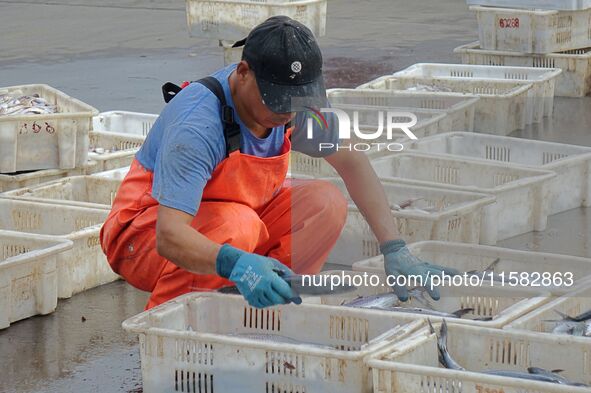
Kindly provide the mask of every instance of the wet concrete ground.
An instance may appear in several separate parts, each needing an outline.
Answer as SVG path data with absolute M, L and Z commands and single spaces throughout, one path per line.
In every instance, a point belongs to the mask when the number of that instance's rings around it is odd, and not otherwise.
M 115 109 L 158 113 L 163 106 L 159 88 L 166 80 L 177 81 L 202 77 L 222 66 L 223 55 L 216 43 L 188 37 L 185 25 L 184 1 L 179 0 L 0 0 L 0 86 L 34 83 L 47 83 L 105 111 Z M 60 302 L 55 313 L 18 322 L 0 333 L 0 392 L 141 392 L 141 376 L 137 340 L 120 329 L 123 320 L 143 310 L 147 295 L 120 281 L 91 290 Z M 396 71 L 417 62 L 460 62 L 452 53 L 454 47 L 477 39 L 476 21 L 462 0 L 372 0 L 329 1 L 327 36 L 320 39 L 324 55 L 327 87 L 352 87 L 380 75 Z M 519 249 L 542 251 L 591 257 L 591 209 L 576 209 L 549 218 L 548 229 L 543 232 L 526 234 L 504 241 L 498 245 Z M 515 136 L 591 146 L 591 99 L 556 99 L 555 118 L 512 135 Z

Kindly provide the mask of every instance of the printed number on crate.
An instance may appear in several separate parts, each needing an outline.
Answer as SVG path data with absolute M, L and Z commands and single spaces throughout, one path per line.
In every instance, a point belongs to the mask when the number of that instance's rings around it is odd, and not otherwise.
M 502 18 L 500 19 L 499 20 L 499 24 L 500 28 L 519 28 L 520 21 L 519 18 Z

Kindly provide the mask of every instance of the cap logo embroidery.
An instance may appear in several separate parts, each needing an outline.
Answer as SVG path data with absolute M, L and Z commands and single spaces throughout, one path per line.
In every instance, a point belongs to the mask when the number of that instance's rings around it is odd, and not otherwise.
M 298 61 L 296 61 L 291 64 L 291 70 L 296 73 L 299 73 L 301 71 L 302 67 L 301 63 Z

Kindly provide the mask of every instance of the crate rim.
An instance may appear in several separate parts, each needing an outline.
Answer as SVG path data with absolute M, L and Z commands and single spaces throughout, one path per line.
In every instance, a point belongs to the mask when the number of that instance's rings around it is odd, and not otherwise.
M 53 91 L 57 95 L 64 99 L 70 100 L 83 107 L 86 111 L 72 112 L 60 112 L 40 115 L 40 118 L 48 118 L 52 119 L 88 117 L 89 115 L 93 117 L 99 114 L 99 110 L 78 99 L 68 95 L 61 91 L 47 84 L 40 83 L 38 84 L 32 84 L 16 85 L 4 87 L 0 87 L 0 91 L 5 90 L 24 88 L 28 88 L 41 87 L 45 89 Z M 28 120 L 32 115 L 13 115 L 4 117 L 0 117 L 0 123 L 6 121 L 17 121 Z
M 425 323 L 425 319 L 419 319 L 388 330 L 391 334 L 387 338 L 379 335 L 381 341 L 366 343 L 366 347 L 357 351 L 342 351 L 334 349 L 323 349 L 310 346 L 297 344 L 266 342 L 240 337 L 234 337 L 222 334 L 197 332 L 198 331 L 180 331 L 171 329 L 151 327 L 146 327 L 146 321 L 152 313 L 170 307 L 183 306 L 192 299 L 203 298 L 230 297 L 236 299 L 242 299 L 241 295 L 230 295 L 211 292 L 192 292 L 178 297 L 123 321 L 122 328 L 129 332 L 144 335 L 155 335 L 179 339 L 205 341 L 209 343 L 215 343 L 233 345 L 255 349 L 263 349 L 292 352 L 307 356 L 328 357 L 346 360 L 362 360 L 369 354 L 388 345 L 392 340 L 396 340 L 401 334 L 405 337 L 421 329 Z M 353 310 L 344 310 L 339 307 L 314 304 L 306 304 L 306 308 L 321 309 L 330 309 L 353 314 L 362 314 L 380 316 L 391 316 L 391 313 L 374 310 L 365 310 L 361 312 Z M 278 307 L 268 308 L 264 310 L 299 307 L 295 305 L 283 305 Z M 245 303 L 244 307 L 252 307 Z

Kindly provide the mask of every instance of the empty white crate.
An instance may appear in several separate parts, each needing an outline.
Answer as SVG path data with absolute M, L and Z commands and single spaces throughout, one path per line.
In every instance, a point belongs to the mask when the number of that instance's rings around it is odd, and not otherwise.
M 122 180 L 103 177 L 89 176 L 75 176 L 61 179 L 33 187 L 17 189 L 4 193 L 2 197 L 11 197 L 30 201 L 52 203 L 70 206 L 76 206 L 100 209 L 110 209 Z
M 389 203 L 393 205 L 409 199 L 424 198 L 415 203 L 417 207 L 422 208 L 438 206 L 442 210 L 426 213 L 409 210 L 392 210 L 394 221 L 401 236 L 409 242 L 421 240 L 438 240 L 477 243 L 481 240 L 481 220 L 485 207 L 494 203 L 494 197 L 482 194 L 456 191 L 410 184 L 409 182 L 402 181 L 395 183 L 383 183 Z M 379 244 L 361 212 L 352 204 L 349 209 L 346 223 L 339 238 L 328 259 L 332 263 L 349 266 L 353 263 L 379 254 Z M 347 198 L 351 201 L 343 181 L 336 178 L 328 179 L 340 189 Z
M 495 328 L 501 328 L 517 318 L 535 309 L 550 300 L 550 295 L 541 288 L 536 289 L 526 288 L 495 287 L 485 284 L 481 287 L 448 286 L 439 288 L 441 298 L 437 301 L 430 301 L 433 309 L 442 312 L 452 313 L 462 309 L 472 308 L 473 311 L 459 318 L 449 318 L 456 323 Z M 335 275 L 340 279 L 346 280 L 350 278 L 352 283 L 357 286 L 357 290 L 346 293 L 321 296 L 319 300 L 321 304 L 339 306 L 359 298 L 392 292 L 391 288 L 386 285 L 385 276 L 383 272 L 375 272 L 372 279 L 377 280 L 382 284 L 377 286 L 367 285 L 363 282 L 364 272 L 336 271 L 323 271 L 323 275 Z M 425 305 L 418 301 L 411 295 L 408 302 L 403 303 L 400 307 L 415 307 L 426 309 Z M 442 321 L 442 317 L 423 314 L 408 313 L 418 318 L 428 318 L 432 321 Z M 317 298 L 304 298 L 305 302 L 317 301 Z M 477 320 L 480 318 L 484 319 L 493 317 L 492 320 L 486 321 Z
M 552 116 L 554 103 L 555 81 L 562 71 L 556 68 L 517 67 L 499 66 L 431 63 L 419 63 L 392 75 L 392 77 L 407 77 L 450 78 L 466 80 L 480 79 L 485 80 L 494 79 L 516 81 L 524 81 L 534 84 L 529 92 L 528 105 L 530 111 L 529 116 L 532 122 L 541 122 L 545 116 Z
M 476 103 L 474 125 L 474 131 L 505 135 L 515 130 L 523 128 L 528 124 L 529 119 L 527 109 L 527 102 L 532 84 L 521 81 L 513 81 L 493 79 L 489 80 L 472 79 L 460 80 L 449 78 L 430 78 L 426 77 L 398 78 L 390 75 L 378 80 L 360 86 L 360 88 L 374 88 L 410 92 L 419 91 L 422 95 L 426 92 L 438 97 L 476 95 L 481 99 Z
M 27 170 L 50 169 L 71 169 L 86 163 L 88 149 L 88 133 L 92 126 L 92 117 L 98 113 L 96 109 L 47 85 L 41 84 L 32 84 L 0 88 L 0 94 L 23 95 L 30 95 L 37 94 L 51 104 L 57 106 L 58 113 L 37 115 L 18 115 L 0 116 L 0 173 L 10 173 Z
M 513 8 L 536 9 L 563 10 L 579 10 L 586 9 L 591 7 L 591 0 L 514 0 L 467 0 L 467 5 L 476 5 L 498 7 Z
M 494 245 L 498 241 L 530 231 L 543 231 L 546 227 L 550 204 L 550 195 L 549 182 L 556 176 L 555 172 L 505 163 L 497 163 L 451 157 L 431 156 L 426 154 L 402 152 L 372 161 L 373 168 L 383 181 L 406 179 L 417 185 L 446 187 L 453 190 L 477 192 L 496 195 L 496 202 L 485 209 L 481 231 L 481 243 Z
M 589 348 L 569 342 L 561 343 L 538 334 L 526 333 L 456 324 L 448 322 L 447 348 L 452 357 L 468 371 L 459 371 L 443 368 L 438 361 L 437 337 L 426 328 L 406 339 L 377 352 L 368 359 L 368 364 L 372 371 L 374 393 L 425 392 L 464 392 L 485 393 L 489 392 L 520 393 L 589 393 L 591 389 L 522 379 L 485 375 L 480 371 L 491 370 L 508 370 L 526 372 L 528 367 L 539 367 L 549 370 L 560 369 L 565 371 L 560 374 L 574 382 L 591 383 L 591 374 L 588 367 Z M 441 323 L 437 323 L 433 326 L 438 335 Z
M 591 25 L 589 21 L 591 17 L 591 8 L 572 11 L 544 10 L 527 10 L 511 8 L 499 8 L 493 7 L 471 6 L 470 9 L 476 13 L 479 26 L 479 40 L 482 48 L 489 50 L 502 50 L 529 53 L 543 54 L 591 47 Z
M 178 391 L 195 392 L 322 392 L 365 393 L 372 392 L 369 372 L 363 361 L 364 357 L 391 342 L 400 340 L 424 325 L 424 320 L 382 312 L 308 304 L 282 306 L 264 309 L 250 308 L 242 297 L 212 293 L 192 293 L 177 298 L 127 320 L 122 324 L 125 330 L 139 334 L 143 387 L 145 393 Z M 329 346 L 334 348 L 317 348 L 310 345 L 303 345 L 245 338 L 238 334 L 276 335 L 299 341 Z
M 587 207 L 591 206 L 591 147 L 571 145 L 526 139 L 460 132 L 453 132 L 429 137 L 405 143 L 405 149 L 418 151 L 430 154 L 442 154 L 497 161 L 526 165 L 556 172 L 558 176 L 551 180 L 548 185 L 551 195 L 550 215 L 582 206 Z
M 500 259 L 496 266 L 495 273 L 506 272 L 505 287 L 509 287 L 508 275 L 512 272 L 523 273 L 529 273 L 532 284 L 541 283 L 537 276 L 546 272 L 556 275 L 556 284 L 560 284 L 559 275 L 564 278 L 562 285 L 556 285 L 537 287 L 555 294 L 561 294 L 571 291 L 575 285 L 580 285 L 591 277 L 591 259 L 565 255 L 525 251 L 482 245 L 437 241 L 422 241 L 408 245 L 408 247 L 412 254 L 424 260 L 440 265 L 454 268 L 462 272 L 475 270 L 482 271 L 486 268 L 496 259 Z M 384 270 L 383 256 L 376 257 L 357 262 L 353 265 L 352 270 L 379 274 L 383 274 Z M 573 273 L 574 285 L 569 287 L 567 272 Z
M 509 324 L 505 328 L 508 330 L 536 332 L 552 338 L 559 342 L 568 342 L 577 343 L 582 346 L 589 346 L 591 343 L 591 337 L 579 337 L 564 335 L 553 334 L 552 331 L 556 324 L 550 321 L 563 319 L 556 311 L 561 312 L 570 316 L 575 316 L 591 310 L 591 287 L 587 284 L 586 286 L 575 291 L 564 295 L 534 310 Z
M 97 172 L 92 175 L 94 177 L 98 177 L 118 180 L 122 181 L 130 170 L 130 166 L 126 166 L 128 167 L 119 168 L 101 172 Z
M 112 132 L 136 135 L 146 137 L 158 117 L 158 114 L 152 114 L 124 111 L 110 111 L 106 112 L 102 112 L 93 118 L 93 130 L 103 132 Z
M 39 314 L 49 314 L 55 310 L 57 303 L 57 283 L 56 260 L 58 254 L 72 248 L 72 242 L 67 240 L 59 240 L 50 237 L 0 230 L 0 329 L 6 328 L 13 322 Z
M 49 235 L 59 239 L 67 239 L 73 242 L 73 248 L 58 255 L 57 260 L 58 282 L 58 298 L 67 298 L 77 293 L 115 280 L 119 277 L 112 271 L 100 246 L 99 233 L 102 224 L 108 215 L 108 211 L 104 209 L 95 209 L 25 201 L 5 198 L 0 200 L 0 230 L 11 230 L 35 234 Z
M 194 37 L 201 37 L 220 40 L 238 40 L 246 37 L 253 28 L 272 16 L 284 15 L 296 20 L 307 26 L 312 31 L 316 37 L 325 36 L 327 5 L 327 0 L 265 0 L 261 1 L 253 0 L 186 0 L 186 11 L 189 34 Z
M 331 104 L 334 106 L 344 104 L 353 106 L 357 105 L 375 107 L 379 110 L 384 110 L 383 108 L 390 110 L 397 111 L 404 107 L 411 112 L 414 108 L 438 111 L 444 111 L 451 122 L 452 129 L 459 129 L 467 131 L 472 131 L 474 127 L 474 114 L 476 104 L 479 98 L 476 96 L 471 97 L 467 96 L 435 96 L 429 93 L 391 91 L 375 90 L 379 88 L 375 87 L 372 89 L 331 89 L 327 90 L 327 95 Z
M 141 136 L 111 132 L 96 132 L 94 131 L 90 133 L 90 146 L 89 159 L 96 163 L 88 167 L 86 174 L 92 174 L 118 168 L 129 166 L 135 157 L 135 155 L 144 142 L 145 137 Z
M 79 167 L 71 170 L 61 169 L 52 169 L 33 171 L 10 175 L 0 174 L 0 193 L 19 188 L 37 185 L 46 182 L 69 176 L 85 174 L 89 166 L 96 165 L 92 162 L 87 162 L 86 166 Z
M 460 54 L 464 64 L 479 64 L 499 66 L 517 66 L 551 68 L 559 68 L 563 71 L 556 79 L 555 96 L 582 97 L 591 93 L 591 48 L 579 49 L 564 52 L 539 55 L 515 52 L 489 50 L 481 49 L 478 41 L 455 48 L 454 52 Z

